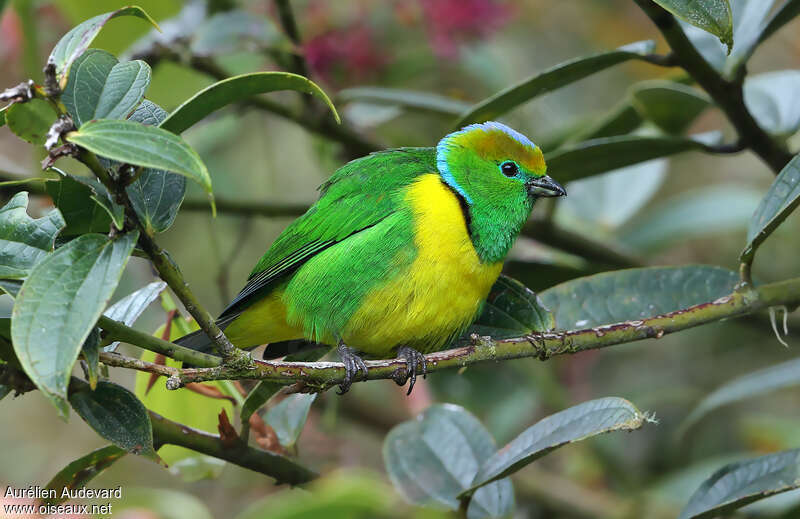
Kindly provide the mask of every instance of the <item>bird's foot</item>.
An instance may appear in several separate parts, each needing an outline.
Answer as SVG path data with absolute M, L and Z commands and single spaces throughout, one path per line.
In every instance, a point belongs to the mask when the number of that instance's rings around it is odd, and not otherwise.
M 353 382 L 359 371 L 363 371 L 365 378 L 368 373 L 368 369 L 363 359 L 356 354 L 354 349 L 350 348 L 340 341 L 338 347 L 337 351 L 345 367 L 345 377 L 339 388 L 338 394 L 341 395 L 348 392 Z
M 401 386 L 410 380 L 407 395 L 410 395 L 413 389 L 417 375 L 417 367 L 421 365 L 421 371 L 423 378 L 426 378 L 427 370 L 427 363 L 425 355 L 416 350 L 407 346 L 400 346 L 398 350 L 397 358 L 404 358 L 406 361 L 406 376 L 405 380 L 399 381 L 395 381 Z

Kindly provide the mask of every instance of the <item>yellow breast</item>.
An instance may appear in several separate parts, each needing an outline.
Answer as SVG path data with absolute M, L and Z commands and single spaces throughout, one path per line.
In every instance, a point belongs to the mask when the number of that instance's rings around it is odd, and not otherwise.
M 414 240 L 417 250 L 417 256 L 405 272 L 373 290 L 349 321 L 342 338 L 350 346 L 375 356 L 384 356 L 400 345 L 407 345 L 423 351 L 434 351 L 443 347 L 453 334 L 458 333 L 471 323 L 501 270 L 502 262 L 488 264 L 481 262 L 472 244 L 459 202 L 454 194 L 441 181 L 438 174 L 422 175 L 408 190 L 407 199 L 414 215 Z

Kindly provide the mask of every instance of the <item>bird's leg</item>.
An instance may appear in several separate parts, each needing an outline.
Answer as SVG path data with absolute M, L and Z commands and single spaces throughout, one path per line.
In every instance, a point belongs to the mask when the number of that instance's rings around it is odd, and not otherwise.
M 362 358 L 355 354 L 355 350 L 345 345 L 343 341 L 339 339 L 337 351 L 345 367 L 345 379 L 339 387 L 338 395 L 348 392 L 353 382 L 359 371 L 363 371 L 365 377 L 367 376 L 368 370 L 366 365 Z
M 398 351 L 397 358 L 404 358 L 406 361 L 406 380 L 402 381 L 402 384 L 398 382 L 400 386 L 410 379 L 407 395 L 410 395 L 413 389 L 416 380 L 417 372 L 417 367 L 421 365 L 423 378 L 426 378 L 427 370 L 427 362 L 424 354 L 408 346 L 399 346 Z

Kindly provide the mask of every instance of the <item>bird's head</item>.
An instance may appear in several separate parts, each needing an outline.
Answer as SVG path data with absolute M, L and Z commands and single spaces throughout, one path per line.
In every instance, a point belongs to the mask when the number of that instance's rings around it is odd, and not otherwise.
M 530 206 L 535 198 L 564 196 L 566 192 L 563 187 L 546 174 L 546 166 L 541 149 L 523 135 L 503 124 L 491 122 L 470 125 L 444 137 L 437 145 L 437 167 L 445 183 L 461 195 L 468 204 L 499 203 L 508 204 L 516 201 Z

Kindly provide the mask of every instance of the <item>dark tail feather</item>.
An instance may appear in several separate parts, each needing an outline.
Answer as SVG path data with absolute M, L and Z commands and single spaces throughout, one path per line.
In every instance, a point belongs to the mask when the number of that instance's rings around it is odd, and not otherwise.
M 178 345 L 197 351 L 205 353 L 214 354 L 214 350 L 211 339 L 208 336 L 203 330 L 198 330 L 173 341 Z

